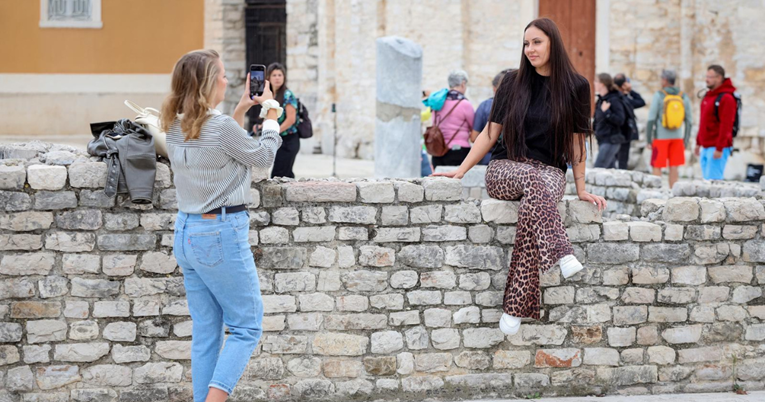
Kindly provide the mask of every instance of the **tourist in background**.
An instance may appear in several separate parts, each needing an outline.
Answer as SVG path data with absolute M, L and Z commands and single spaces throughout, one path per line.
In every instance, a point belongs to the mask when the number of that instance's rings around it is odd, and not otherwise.
M 661 74 L 661 89 L 654 94 L 649 111 L 648 122 L 646 128 L 646 141 L 651 150 L 651 156 L 650 163 L 652 167 L 652 173 L 657 176 L 661 176 L 663 168 L 669 167 L 669 185 L 671 189 L 677 181 L 679 174 L 679 167 L 685 165 L 685 152 L 690 139 L 692 123 L 691 104 L 691 99 L 676 86 L 677 77 L 674 70 L 663 70 Z
M 625 100 L 624 104 L 627 118 L 631 128 L 631 134 L 621 146 L 617 154 L 617 168 L 627 170 L 628 166 L 631 146 L 632 141 L 639 140 L 639 134 L 637 124 L 637 120 L 634 113 L 634 110 L 645 106 L 646 104 L 641 95 L 637 92 L 633 90 L 630 80 L 624 73 L 618 73 L 614 78 L 615 85 L 621 90 Z
M 598 98 L 595 106 L 594 127 L 595 134 L 599 147 L 594 167 L 605 168 L 614 168 L 617 154 L 622 144 L 626 139 L 623 130 L 626 114 L 624 103 L 621 92 L 616 86 L 611 76 L 605 72 L 597 75 L 594 87 Z
M 266 78 L 271 84 L 271 89 L 277 102 L 284 107 L 284 114 L 279 118 L 280 132 L 283 142 L 276 155 L 273 169 L 271 173 L 271 177 L 282 177 L 293 178 L 295 177 L 293 169 L 296 157 L 300 149 L 300 139 L 297 128 L 297 114 L 298 102 L 297 98 L 294 94 L 287 86 L 286 68 L 281 63 L 272 63 L 267 67 L 266 74 Z
M 725 78 L 725 70 L 720 65 L 710 65 L 706 73 L 706 83 L 708 90 L 702 101 L 698 133 L 696 141 L 695 153 L 700 159 L 703 178 L 707 180 L 722 180 L 724 176 L 724 170 L 731 152 L 733 143 L 733 131 L 737 110 L 737 102 L 734 96 L 736 89 L 729 78 Z
M 449 150 L 442 156 L 432 156 L 432 165 L 434 170 L 439 166 L 459 166 L 471 150 L 470 135 L 473 126 L 474 116 L 473 107 L 465 96 L 468 79 L 467 73 L 461 70 L 455 70 L 449 74 L 448 79 L 449 90 L 442 108 L 437 111 L 433 111 L 433 125 L 438 125 L 443 135 L 444 142 Z
M 475 113 L 473 128 L 471 132 L 470 139 L 471 143 L 475 142 L 478 136 L 487 124 L 491 110 L 494 97 L 493 96 L 481 102 Z M 514 69 L 506 69 L 497 74 L 492 81 L 492 89 L 494 94 L 495 94 L 503 78 L 508 72 L 515 71 Z M 479 161 L 478 165 L 488 165 L 491 159 L 491 152 L 487 152 L 485 156 Z

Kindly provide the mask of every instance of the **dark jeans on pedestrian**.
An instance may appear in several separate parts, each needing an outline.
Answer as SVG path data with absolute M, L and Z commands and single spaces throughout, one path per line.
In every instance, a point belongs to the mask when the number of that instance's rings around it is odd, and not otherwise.
M 628 166 L 631 144 L 632 141 L 626 141 L 628 142 L 622 143 L 617 155 L 617 163 L 619 169 L 628 170 Z
M 434 170 L 439 166 L 459 166 L 464 160 L 470 151 L 470 148 L 462 148 L 458 150 L 451 149 L 443 156 L 439 157 L 433 156 L 432 159 L 432 165 Z
M 617 154 L 622 144 L 615 144 L 604 142 L 599 144 L 599 148 L 594 167 L 599 168 L 611 168 L 615 167 L 616 160 Z
M 294 178 L 293 166 L 297 155 L 300 149 L 300 139 L 298 134 L 290 134 L 281 137 L 283 141 L 281 146 L 276 153 L 271 178 L 280 177 Z

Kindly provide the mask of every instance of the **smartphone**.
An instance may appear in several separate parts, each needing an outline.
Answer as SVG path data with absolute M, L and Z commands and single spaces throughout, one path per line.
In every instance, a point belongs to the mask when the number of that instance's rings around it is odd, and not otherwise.
M 266 67 L 264 65 L 252 64 L 249 69 L 250 89 L 250 97 L 252 98 L 256 96 L 262 96 L 264 91 L 265 83 L 265 71 Z

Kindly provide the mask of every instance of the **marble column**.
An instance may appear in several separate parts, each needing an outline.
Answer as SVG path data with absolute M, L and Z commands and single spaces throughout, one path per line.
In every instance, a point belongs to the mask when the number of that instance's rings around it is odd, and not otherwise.
M 423 54 L 421 46 L 412 41 L 403 38 L 390 36 L 377 39 L 376 82 L 376 118 L 374 151 L 375 149 L 375 176 L 379 178 L 411 178 L 420 176 L 421 134 L 420 113 L 421 109 L 422 59 Z

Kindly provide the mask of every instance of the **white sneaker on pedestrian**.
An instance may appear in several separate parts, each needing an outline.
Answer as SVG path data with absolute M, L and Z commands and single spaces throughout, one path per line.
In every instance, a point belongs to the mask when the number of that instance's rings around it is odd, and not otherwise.
M 562 274 L 564 278 L 568 278 L 574 275 L 583 269 L 582 265 L 577 259 L 574 255 L 568 255 L 561 258 L 559 262 Z
M 512 316 L 505 313 L 504 312 L 499 322 L 499 326 L 501 331 L 507 335 L 513 335 L 517 333 L 520 327 L 521 322 L 521 318 Z

